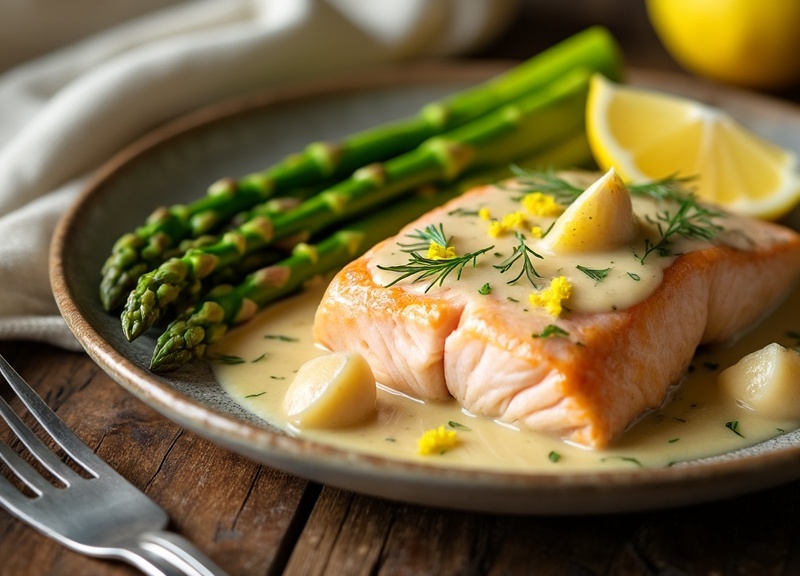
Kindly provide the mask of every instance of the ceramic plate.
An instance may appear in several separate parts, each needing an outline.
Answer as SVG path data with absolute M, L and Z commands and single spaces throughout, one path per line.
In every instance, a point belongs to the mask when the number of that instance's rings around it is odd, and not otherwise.
M 116 381 L 160 413 L 208 439 L 262 463 L 314 481 L 370 495 L 428 505 L 502 513 L 566 514 L 612 512 L 673 506 L 740 494 L 800 477 L 800 434 L 791 434 L 752 449 L 679 467 L 570 475 L 481 472 L 420 465 L 344 451 L 289 436 L 242 409 L 224 393 L 203 361 L 164 376 L 152 374 L 147 368 L 155 340 L 147 335 L 129 344 L 121 334 L 118 318 L 103 312 L 97 294 L 101 266 L 117 237 L 141 224 L 156 205 L 191 201 L 204 193 L 207 185 L 222 176 L 236 176 L 261 169 L 315 140 L 332 139 L 375 124 L 414 113 L 424 103 L 491 76 L 504 68 L 501 63 L 462 65 L 430 65 L 384 70 L 351 78 L 265 93 L 210 107 L 163 128 L 139 141 L 109 162 L 62 221 L 54 238 L 51 273 L 56 298 L 68 325 L 94 360 Z M 688 95 L 727 109 L 741 121 L 779 143 L 800 151 L 800 115 L 796 108 L 755 95 L 727 90 L 681 77 L 637 71 L 630 76 L 632 83 Z

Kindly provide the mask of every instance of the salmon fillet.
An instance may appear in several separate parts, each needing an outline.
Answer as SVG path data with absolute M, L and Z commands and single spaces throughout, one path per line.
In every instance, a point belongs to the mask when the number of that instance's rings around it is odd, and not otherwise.
M 314 331 L 315 339 L 329 349 L 358 351 L 366 357 L 380 383 L 423 400 L 456 399 L 466 410 L 593 448 L 607 447 L 632 422 L 663 403 L 671 387 L 682 379 L 698 345 L 732 339 L 781 301 L 800 276 L 800 235 L 780 225 L 734 218 L 734 223 L 748 226 L 745 246 L 712 245 L 672 258 L 655 290 L 641 301 L 624 309 L 595 312 L 571 311 L 556 318 L 542 308 L 521 307 L 505 298 L 467 293 L 453 277 L 425 293 L 425 285 L 406 283 L 386 287 L 376 280 L 376 256 L 404 237 L 467 206 L 473 209 L 484 196 L 499 193 L 492 187 L 484 187 L 468 193 L 427 214 L 343 269 L 331 282 L 316 313 Z M 555 323 L 565 336 L 541 337 Z

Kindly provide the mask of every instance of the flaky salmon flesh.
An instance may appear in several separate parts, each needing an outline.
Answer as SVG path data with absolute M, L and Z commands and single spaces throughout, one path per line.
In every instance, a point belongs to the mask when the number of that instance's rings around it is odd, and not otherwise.
M 457 400 L 467 411 L 593 448 L 605 448 L 640 416 L 662 405 L 670 390 L 684 375 L 699 344 L 729 341 L 764 316 L 788 294 L 800 276 L 800 235 L 776 224 L 723 215 L 717 220 L 726 231 L 709 243 L 700 243 L 678 255 L 649 254 L 646 263 L 662 263 L 652 289 L 632 305 L 587 311 L 570 307 L 572 295 L 559 315 L 504 294 L 508 278 L 485 282 L 494 287 L 490 293 L 474 289 L 486 279 L 478 274 L 497 273 L 497 264 L 510 253 L 486 253 L 475 268 L 467 264 L 459 280 L 454 272 L 429 289 L 429 281 L 414 282 L 412 277 L 387 287 L 386 254 L 407 258 L 397 246 L 429 225 L 442 223 L 456 249 L 466 226 L 453 221 L 454 215 L 476 214 L 481 207 L 494 206 L 492 197 L 509 191 L 489 185 L 472 191 L 429 213 L 345 267 L 330 283 L 315 316 L 314 337 L 328 349 L 357 351 L 366 357 L 378 381 L 393 389 L 427 401 Z M 621 252 L 630 254 L 630 262 L 622 264 L 618 253 L 607 267 L 633 286 L 644 273 L 641 247 L 624 246 Z M 577 280 L 582 273 L 565 264 L 556 269 Z M 530 284 L 522 289 L 534 292 L 547 286 L 548 278 L 543 273 L 535 288 Z M 481 231 L 487 223 L 474 216 L 473 229 Z M 558 257 L 531 258 L 534 267 Z M 645 237 L 655 229 L 641 218 Z M 477 242 L 496 243 L 500 240 L 483 235 Z M 603 287 L 608 280 L 596 281 L 585 290 Z M 527 243 L 540 256 L 534 236 Z M 513 284 L 522 285 L 529 281 L 524 275 Z

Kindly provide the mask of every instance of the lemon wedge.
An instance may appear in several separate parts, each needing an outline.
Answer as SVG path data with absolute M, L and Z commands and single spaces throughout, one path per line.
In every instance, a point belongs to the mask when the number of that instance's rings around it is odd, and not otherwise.
M 695 177 L 695 191 L 700 199 L 715 203 L 732 212 L 767 219 L 777 219 L 792 209 L 800 199 L 800 179 L 796 155 L 750 132 L 721 110 L 692 100 L 634 87 L 616 84 L 596 74 L 591 80 L 586 109 L 587 138 L 596 161 L 603 170 L 614 167 L 620 176 L 628 182 L 639 182 L 672 176 Z
M 637 235 L 638 223 L 634 215 L 631 197 L 625 185 L 612 167 L 580 195 L 557 219 L 542 243 L 555 253 L 575 253 L 604 251 L 626 244 Z
M 690 71 L 721 81 L 753 88 L 777 88 L 793 86 L 800 78 L 800 37 L 797 32 L 800 27 L 800 3 L 795 0 L 771 0 L 767 2 L 756 2 L 752 0 L 646 0 L 647 13 L 655 31 L 674 59 Z
M 283 408 L 290 422 L 302 428 L 340 428 L 359 423 L 368 417 L 375 409 L 377 395 L 374 374 L 366 361 L 360 354 L 352 352 L 334 352 L 313 359 L 302 365 L 284 397 Z

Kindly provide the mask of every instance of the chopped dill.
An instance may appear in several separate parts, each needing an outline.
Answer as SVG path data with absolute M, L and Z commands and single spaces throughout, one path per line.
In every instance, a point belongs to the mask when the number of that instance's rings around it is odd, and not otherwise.
M 596 282 L 600 282 L 606 278 L 609 273 L 613 268 L 610 267 L 605 269 L 593 269 L 585 267 L 581 265 L 577 265 L 576 268 L 590 278 L 596 281 Z
M 611 456 L 607 457 L 601 458 L 601 462 L 605 462 L 613 460 L 619 460 L 632 463 L 641 468 L 643 468 L 643 466 L 639 460 L 633 457 L 619 456 Z
M 484 283 L 478 291 L 481 295 L 487 295 L 491 293 L 491 287 L 489 283 Z
M 557 462 L 561 459 L 562 455 L 555 451 L 550 451 L 548 455 L 548 457 L 549 461 L 555 463 Z
M 300 338 L 291 337 L 279 334 L 275 335 L 271 334 L 264 335 L 264 339 L 268 339 L 280 341 L 285 342 L 298 342 Z
M 519 280 L 524 274 L 530 283 L 534 288 L 538 288 L 535 278 L 541 278 L 533 266 L 531 259 L 531 255 L 542 260 L 543 257 L 528 247 L 525 241 L 525 237 L 520 232 L 515 232 L 518 243 L 513 252 L 509 257 L 498 265 L 493 266 L 502 273 L 506 272 L 522 257 L 523 259 L 522 266 L 518 275 L 506 283 L 512 284 Z
M 448 212 L 448 216 L 478 216 L 479 212 L 476 210 L 468 210 L 460 207 Z
M 208 359 L 219 364 L 228 365 L 235 365 L 242 364 L 246 363 L 246 360 L 239 356 L 222 354 L 209 355 Z
M 630 272 L 627 273 L 629 277 L 636 281 L 640 281 L 641 279 L 641 277 L 637 274 Z
M 472 429 L 466 426 L 455 421 L 448 421 L 448 426 L 454 429 L 466 431 L 471 431 Z
M 266 359 L 270 356 L 269 355 L 268 353 L 264 353 L 259 356 L 251 361 L 251 363 L 257 363 Z
M 563 329 L 553 324 L 549 324 L 543 329 L 541 333 L 532 335 L 533 338 L 565 337 L 569 337 L 569 333 Z
M 268 392 L 264 391 L 263 392 L 252 394 L 244 396 L 244 398 L 254 398 L 259 397 L 266 394 Z
M 739 422 L 737 421 L 728 421 L 730 422 L 726 422 L 725 426 L 740 437 L 745 438 L 745 436 L 740 432 L 739 427 Z

